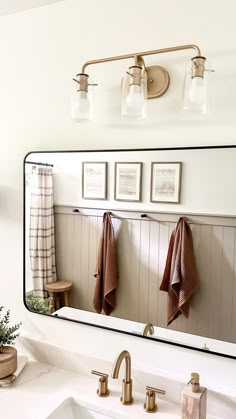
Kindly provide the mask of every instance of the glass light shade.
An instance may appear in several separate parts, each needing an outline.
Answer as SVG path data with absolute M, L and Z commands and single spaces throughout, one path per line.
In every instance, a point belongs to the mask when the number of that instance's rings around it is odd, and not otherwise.
M 191 111 L 196 113 L 205 114 L 209 112 L 209 105 L 208 84 L 208 76 L 206 72 L 204 72 L 204 78 L 197 76 L 192 78 L 191 70 L 187 70 L 185 78 L 184 88 L 183 95 L 183 110 Z
M 80 90 L 76 90 L 73 94 L 71 100 L 71 119 L 76 122 L 90 121 L 94 119 L 95 114 L 94 109 L 94 91 L 93 86 L 88 86 L 88 91 Z M 75 88 L 79 89 L 80 85 L 78 83 Z
M 129 74 L 126 74 L 122 82 L 122 108 L 121 113 L 122 117 L 134 119 L 141 119 L 146 117 L 146 108 L 147 86 L 147 74 L 145 70 L 142 70 L 141 73 L 140 85 L 138 84 L 131 84 L 131 78 Z

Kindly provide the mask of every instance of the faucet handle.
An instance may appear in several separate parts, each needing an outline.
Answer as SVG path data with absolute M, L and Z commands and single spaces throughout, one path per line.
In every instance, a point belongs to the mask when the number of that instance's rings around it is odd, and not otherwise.
M 94 370 L 92 370 L 91 373 L 100 377 L 99 380 L 99 386 L 97 390 L 97 393 L 99 397 L 107 397 L 110 393 L 109 389 L 108 388 L 108 374 L 104 373 Z
M 158 389 L 153 387 L 147 386 L 146 387 L 146 401 L 144 405 L 146 412 L 152 413 L 156 412 L 157 408 L 157 405 L 155 399 L 155 394 L 158 393 L 164 395 L 166 392 L 163 390 Z

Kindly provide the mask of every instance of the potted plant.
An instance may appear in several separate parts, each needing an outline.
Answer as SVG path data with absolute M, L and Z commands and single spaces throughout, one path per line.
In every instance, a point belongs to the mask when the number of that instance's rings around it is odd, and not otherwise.
M 49 298 L 47 298 L 35 297 L 31 294 L 26 297 L 26 305 L 29 310 L 38 313 L 45 314 L 49 314 Z
M 12 326 L 9 325 L 10 319 L 10 310 L 7 310 L 5 315 L 3 315 L 3 308 L 5 307 L 0 307 L 0 379 L 4 378 L 12 374 L 16 371 L 17 367 L 17 350 L 13 347 L 8 345 L 13 345 L 15 340 L 20 333 L 16 333 L 20 326 L 21 322 Z

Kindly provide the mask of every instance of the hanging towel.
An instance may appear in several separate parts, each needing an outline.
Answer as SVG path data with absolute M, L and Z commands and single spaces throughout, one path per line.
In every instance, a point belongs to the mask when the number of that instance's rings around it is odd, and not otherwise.
M 182 216 L 179 220 L 175 229 L 172 233 L 169 245 L 165 269 L 161 285 L 159 290 L 168 292 L 168 303 L 167 326 L 180 315 L 183 314 L 187 319 L 189 314 L 189 299 L 195 291 L 198 285 L 198 279 L 193 247 L 193 242 L 191 228 L 185 219 Z
M 116 306 L 116 289 L 118 285 L 118 271 L 117 267 L 116 254 L 114 234 L 113 227 L 110 214 L 107 212 L 105 212 L 103 218 L 103 227 L 99 245 L 98 255 L 97 262 L 96 271 L 94 275 L 96 278 L 95 293 L 94 291 L 93 306 L 97 313 L 101 313 L 102 309 L 106 315 L 110 315 Z

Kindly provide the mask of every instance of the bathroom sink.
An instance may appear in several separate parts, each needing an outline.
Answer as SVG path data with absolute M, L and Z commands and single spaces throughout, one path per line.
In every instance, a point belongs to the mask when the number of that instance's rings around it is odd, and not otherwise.
M 46 419 L 112 419 L 112 417 L 99 413 L 95 411 L 79 405 L 74 399 L 70 398 L 66 400 L 51 413 Z

